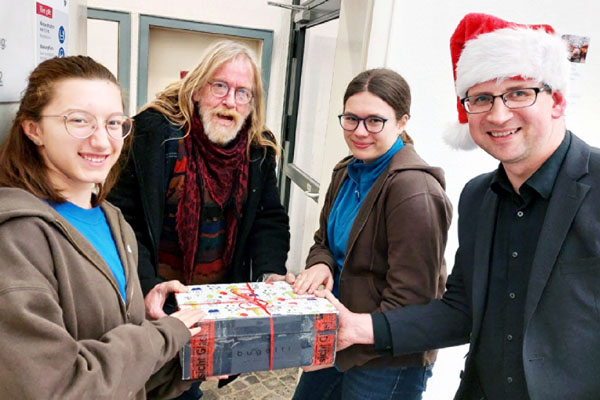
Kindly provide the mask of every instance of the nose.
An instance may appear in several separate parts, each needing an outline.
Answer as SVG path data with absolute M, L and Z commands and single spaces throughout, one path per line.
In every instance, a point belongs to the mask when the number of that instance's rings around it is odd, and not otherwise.
M 353 134 L 356 136 L 365 137 L 369 135 L 369 133 L 366 129 L 364 120 L 363 120 L 361 121 L 360 121 L 356 129 L 354 130 Z
M 489 122 L 496 124 L 501 124 L 505 122 L 512 117 L 512 110 L 507 107 L 504 103 L 500 97 L 496 97 L 493 101 L 492 109 L 487 113 L 486 117 Z
M 97 127 L 93 133 L 89 138 L 92 145 L 96 148 L 105 148 L 110 146 L 110 137 L 107 129 L 105 124 L 98 123 Z
M 236 91 L 234 88 L 230 88 L 228 92 L 225 97 L 224 97 L 222 102 L 226 107 L 231 109 L 236 107 L 235 95 Z

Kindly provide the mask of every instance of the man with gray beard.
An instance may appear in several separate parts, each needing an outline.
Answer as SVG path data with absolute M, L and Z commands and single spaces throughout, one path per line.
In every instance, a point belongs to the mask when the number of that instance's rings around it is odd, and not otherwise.
M 183 78 L 169 85 L 135 117 L 135 137 L 130 156 L 110 200 L 119 207 L 136 232 L 139 250 L 139 275 L 146 300 L 146 312 L 150 318 L 158 318 L 168 312 L 169 302 L 162 308 L 169 293 L 180 290 L 182 285 L 283 279 L 290 237 L 288 217 L 280 202 L 276 185 L 275 160 L 280 150 L 274 137 L 265 126 L 265 109 L 260 71 L 252 53 L 246 46 L 230 41 L 222 41 L 209 48 L 198 65 Z

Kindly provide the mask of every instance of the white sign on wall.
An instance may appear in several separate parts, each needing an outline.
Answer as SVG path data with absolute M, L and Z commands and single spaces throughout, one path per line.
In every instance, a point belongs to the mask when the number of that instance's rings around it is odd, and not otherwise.
M 55 57 L 62 57 L 66 56 L 68 34 L 68 15 L 66 6 L 67 2 L 64 0 L 42 0 L 42 2 L 36 2 L 35 8 L 36 18 L 36 37 L 37 41 L 36 52 L 36 65 L 44 60 Z
M 68 42 L 69 38 L 67 0 L 43 0 L 39 1 L 31 0 L 0 0 L 0 102 L 18 102 L 22 92 L 26 85 L 28 76 L 38 63 L 52 57 L 67 55 Z

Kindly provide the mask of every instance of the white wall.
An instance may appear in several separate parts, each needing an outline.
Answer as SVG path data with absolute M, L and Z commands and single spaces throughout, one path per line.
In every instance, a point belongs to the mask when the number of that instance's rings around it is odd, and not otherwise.
M 281 124 L 283 112 L 283 99 L 285 88 L 285 78 L 288 48 L 290 20 L 290 11 L 278 7 L 268 6 L 266 0 L 178 0 L 174 1 L 154 0 L 87 0 L 88 7 L 131 13 L 131 81 L 129 90 L 130 98 L 130 115 L 135 114 L 137 88 L 139 15 L 143 14 L 178 19 L 237 26 L 241 27 L 272 30 L 274 34 L 273 51 L 267 109 L 267 124 L 277 137 L 281 137 Z
M 515 0 L 491 1 L 487 0 L 474 3 L 468 0 L 458 0 L 448 3 L 431 0 L 398 1 L 388 0 L 376 0 L 376 8 L 386 8 L 372 32 L 369 54 L 368 67 L 387 66 L 401 73 L 411 86 L 412 96 L 411 119 L 407 130 L 415 140 L 417 150 L 430 164 L 440 166 L 446 171 L 447 191 L 456 208 L 459 194 L 466 182 L 478 174 L 492 170 L 498 163 L 480 149 L 469 152 L 452 150 L 442 142 L 442 134 L 447 124 L 457 121 L 456 104 L 449 47 L 449 40 L 460 19 L 468 12 L 483 12 L 492 14 L 507 20 L 528 24 L 545 23 L 552 25 L 558 33 L 592 37 L 586 63 L 580 66 L 578 80 L 572 83 L 567 109 L 567 127 L 592 145 L 600 146 L 600 120 L 597 116 L 600 105 L 600 29 L 596 19 L 600 14 L 600 3 L 581 0 L 573 0 L 568 2 L 534 0 L 526 2 Z M 424 399 L 433 400 L 451 399 L 459 381 L 458 376 L 467 350 L 465 346 L 441 351 Z M 446 258 L 451 269 L 457 245 L 456 210 L 447 248 Z M 391 23 L 385 24 L 391 14 Z

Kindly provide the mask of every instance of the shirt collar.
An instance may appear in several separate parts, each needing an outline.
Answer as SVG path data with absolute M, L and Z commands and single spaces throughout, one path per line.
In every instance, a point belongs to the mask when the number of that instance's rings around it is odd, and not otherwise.
M 571 143 L 571 133 L 567 131 L 563 140 L 559 146 L 555 151 L 529 179 L 524 183 L 520 192 L 532 190 L 539 194 L 543 199 L 548 199 L 550 196 L 559 171 Z M 514 190 L 507 176 L 502 164 L 500 164 L 490 185 L 491 189 L 497 194 L 506 193 L 514 193 Z

